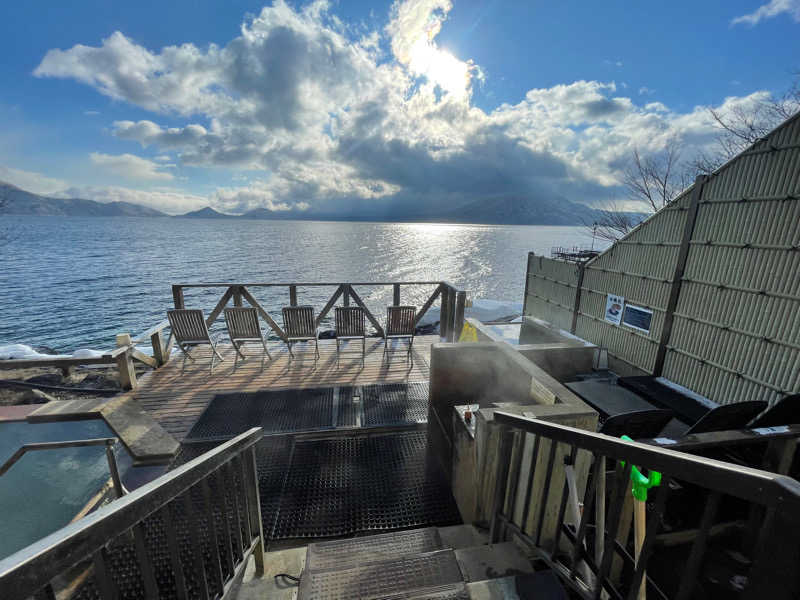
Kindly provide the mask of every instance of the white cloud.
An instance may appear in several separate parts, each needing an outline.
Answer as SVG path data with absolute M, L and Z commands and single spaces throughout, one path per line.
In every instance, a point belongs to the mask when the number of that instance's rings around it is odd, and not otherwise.
M 170 180 L 174 179 L 174 174 L 161 170 L 169 165 L 158 164 L 149 160 L 131 154 L 111 155 L 100 153 L 90 153 L 90 159 L 92 163 L 102 168 L 111 173 L 128 179 L 139 180 Z
M 655 90 L 647 87 L 645 86 L 641 86 L 638 91 L 639 95 L 651 95 L 655 93 Z
M 800 22 L 800 0 L 770 0 L 770 2 L 761 6 L 753 12 L 735 18 L 731 20 L 731 25 L 744 24 L 753 26 L 765 19 L 772 18 L 784 13 L 788 13 L 792 17 L 795 22 Z
M 565 199 L 600 203 L 619 195 L 622 169 L 633 148 L 655 152 L 676 135 L 696 149 L 712 143 L 716 132 L 703 106 L 681 114 L 658 102 L 635 101 L 624 83 L 619 90 L 614 82 L 582 81 L 529 90 L 519 103 L 502 105 L 488 112 L 471 105 L 471 85 L 482 74 L 475 65 L 440 48 L 435 41 L 452 6 L 450 0 L 412 0 L 393 3 L 386 27 L 371 31 L 343 23 L 328 14 L 327 3 L 318 2 L 297 11 L 279 0 L 242 24 L 241 34 L 224 46 L 199 47 L 190 43 L 158 49 L 145 48 L 116 31 L 96 47 L 80 45 L 64 50 L 49 50 L 35 71 L 36 76 L 71 78 L 90 85 L 100 93 L 151 112 L 152 119 L 116 121 L 113 135 L 163 154 L 152 161 L 129 154 L 120 156 L 98 155 L 96 161 L 118 175 L 144 180 L 171 180 L 170 163 L 228 170 L 248 179 L 240 186 L 221 186 L 205 200 L 216 208 L 235 213 L 262 206 L 275 210 L 304 207 L 322 212 L 370 212 L 387 215 L 393 210 L 425 210 L 434 204 L 457 205 L 492 196 L 534 197 L 543 203 Z M 752 96 L 727 99 L 722 106 L 751 101 Z M 180 120 L 178 126 L 164 126 L 160 117 Z M 392 56 L 381 55 L 382 42 L 388 42 Z M 642 87 L 640 97 L 651 91 Z
M 0 180 L 9 183 L 27 191 L 42 195 L 47 195 L 52 194 L 64 188 L 67 184 L 64 180 L 46 176 L 40 173 L 11 168 L 0 165 Z

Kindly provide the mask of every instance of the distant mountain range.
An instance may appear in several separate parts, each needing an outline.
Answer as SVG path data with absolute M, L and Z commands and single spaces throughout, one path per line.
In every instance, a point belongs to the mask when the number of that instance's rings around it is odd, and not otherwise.
M 253 209 L 241 215 L 224 214 L 209 207 L 179 215 L 173 218 L 216 219 L 320 220 L 339 221 L 432 222 L 532 225 L 579 225 L 599 219 L 600 212 L 585 205 L 563 199 L 543 201 L 525 198 L 499 197 L 474 201 L 457 208 L 434 209 L 424 212 L 413 212 L 403 211 L 395 207 L 390 214 L 366 211 L 348 214 L 341 213 L 291 210 L 287 211 L 273 211 L 263 208 Z M 0 214 L 19 215 L 105 217 L 109 216 L 168 217 L 166 213 L 134 203 L 124 202 L 105 203 L 84 199 L 63 199 L 43 196 L 26 191 L 5 182 L 0 182 Z
M 26 191 L 5 182 L 0 182 L 0 214 L 19 215 L 62 216 L 124 216 L 147 217 L 167 216 L 160 211 L 132 203 L 124 202 L 116 202 L 104 203 L 83 199 L 63 199 L 46 197 Z

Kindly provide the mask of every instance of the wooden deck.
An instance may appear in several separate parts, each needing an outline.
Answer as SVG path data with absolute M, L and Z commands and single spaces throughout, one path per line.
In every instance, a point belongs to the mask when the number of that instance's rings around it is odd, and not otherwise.
M 250 358 L 233 370 L 234 352 L 232 346 L 220 344 L 218 349 L 225 360 L 221 363 L 215 362 L 213 373 L 209 373 L 210 349 L 204 346 L 191 352 L 197 359 L 194 363 L 187 361 L 185 373 L 181 373 L 182 355 L 176 353 L 166 365 L 141 377 L 134 396 L 148 413 L 179 441 L 183 439 L 214 396 L 221 393 L 334 386 L 427 381 L 429 377 L 430 344 L 440 341 L 439 335 L 416 336 L 414 343 L 413 366 L 409 366 L 402 351 L 392 354 L 389 360 L 383 360 L 383 340 L 379 338 L 367 338 L 366 359 L 363 369 L 354 343 L 342 357 L 340 365 L 337 369 L 335 340 L 319 340 L 320 357 L 315 368 L 313 357 L 313 344 L 305 344 L 295 348 L 296 359 L 290 364 L 286 345 L 273 342 L 269 344 L 272 361 L 267 360 L 261 370 L 261 349 L 258 345 L 247 346 L 245 352 Z

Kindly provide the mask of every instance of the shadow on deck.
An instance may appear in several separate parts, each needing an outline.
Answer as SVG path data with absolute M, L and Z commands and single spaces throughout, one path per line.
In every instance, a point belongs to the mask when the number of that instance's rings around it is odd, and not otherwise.
M 285 344 L 270 343 L 271 360 L 266 360 L 262 371 L 260 347 L 249 346 L 244 350 L 248 360 L 239 363 L 234 372 L 234 349 L 228 344 L 219 344 L 218 349 L 225 361 L 215 364 L 213 373 L 209 373 L 210 349 L 203 346 L 192 351 L 195 362 L 187 361 L 185 372 L 181 372 L 183 357 L 177 352 L 166 365 L 141 377 L 134 395 L 140 404 L 162 427 L 179 440 L 183 439 L 206 408 L 215 395 L 225 393 L 383 383 L 395 383 L 429 381 L 430 344 L 441 341 L 438 335 L 417 336 L 414 342 L 413 365 L 409 365 L 402 350 L 392 354 L 386 360 L 383 355 L 383 339 L 368 338 L 364 366 L 353 344 L 337 366 L 335 340 L 319 340 L 320 357 L 315 366 L 313 344 L 299 345 L 295 348 L 296 359 L 290 362 Z

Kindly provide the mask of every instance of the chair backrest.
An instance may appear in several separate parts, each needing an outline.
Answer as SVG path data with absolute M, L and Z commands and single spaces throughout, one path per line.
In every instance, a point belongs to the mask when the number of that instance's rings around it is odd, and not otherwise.
M 224 310 L 226 325 L 231 340 L 248 339 L 259 339 L 263 337 L 258 319 L 258 313 L 255 307 L 229 307 Z
M 661 409 L 653 409 L 617 414 L 605 420 L 599 432 L 614 437 L 626 435 L 634 439 L 651 438 L 657 437 L 674 415 L 671 410 Z
M 210 337 L 203 313 L 202 309 L 174 309 L 166 311 L 172 332 L 175 337 L 176 342 L 180 343 L 199 342 L 210 342 Z
M 685 434 L 701 433 L 745 428 L 750 421 L 767 407 L 767 402 L 761 401 L 749 401 L 720 406 L 711 410 L 688 430 Z
M 316 327 L 314 314 L 314 310 L 312 306 L 297 306 L 295 307 L 284 307 L 282 308 L 285 331 L 288 337 L 316 337 Z
M 387 323 L 385 332 L 387 336 L 398 335 L 405 335 L 414 336 L 416 325 L 416 307 L 412 306 L 389 306 L 387 309 Z
M 362 307 L 336 307 L 335 312 L 335 331 L 337 337 L 346 337 L 365 336 L 365 315 Z
M 753 428 L 768 427 L 787 425 L 800 424 L 800 394 L 791 394 L 782 398 L 769 409 L 758 417 L 748 426 Z

